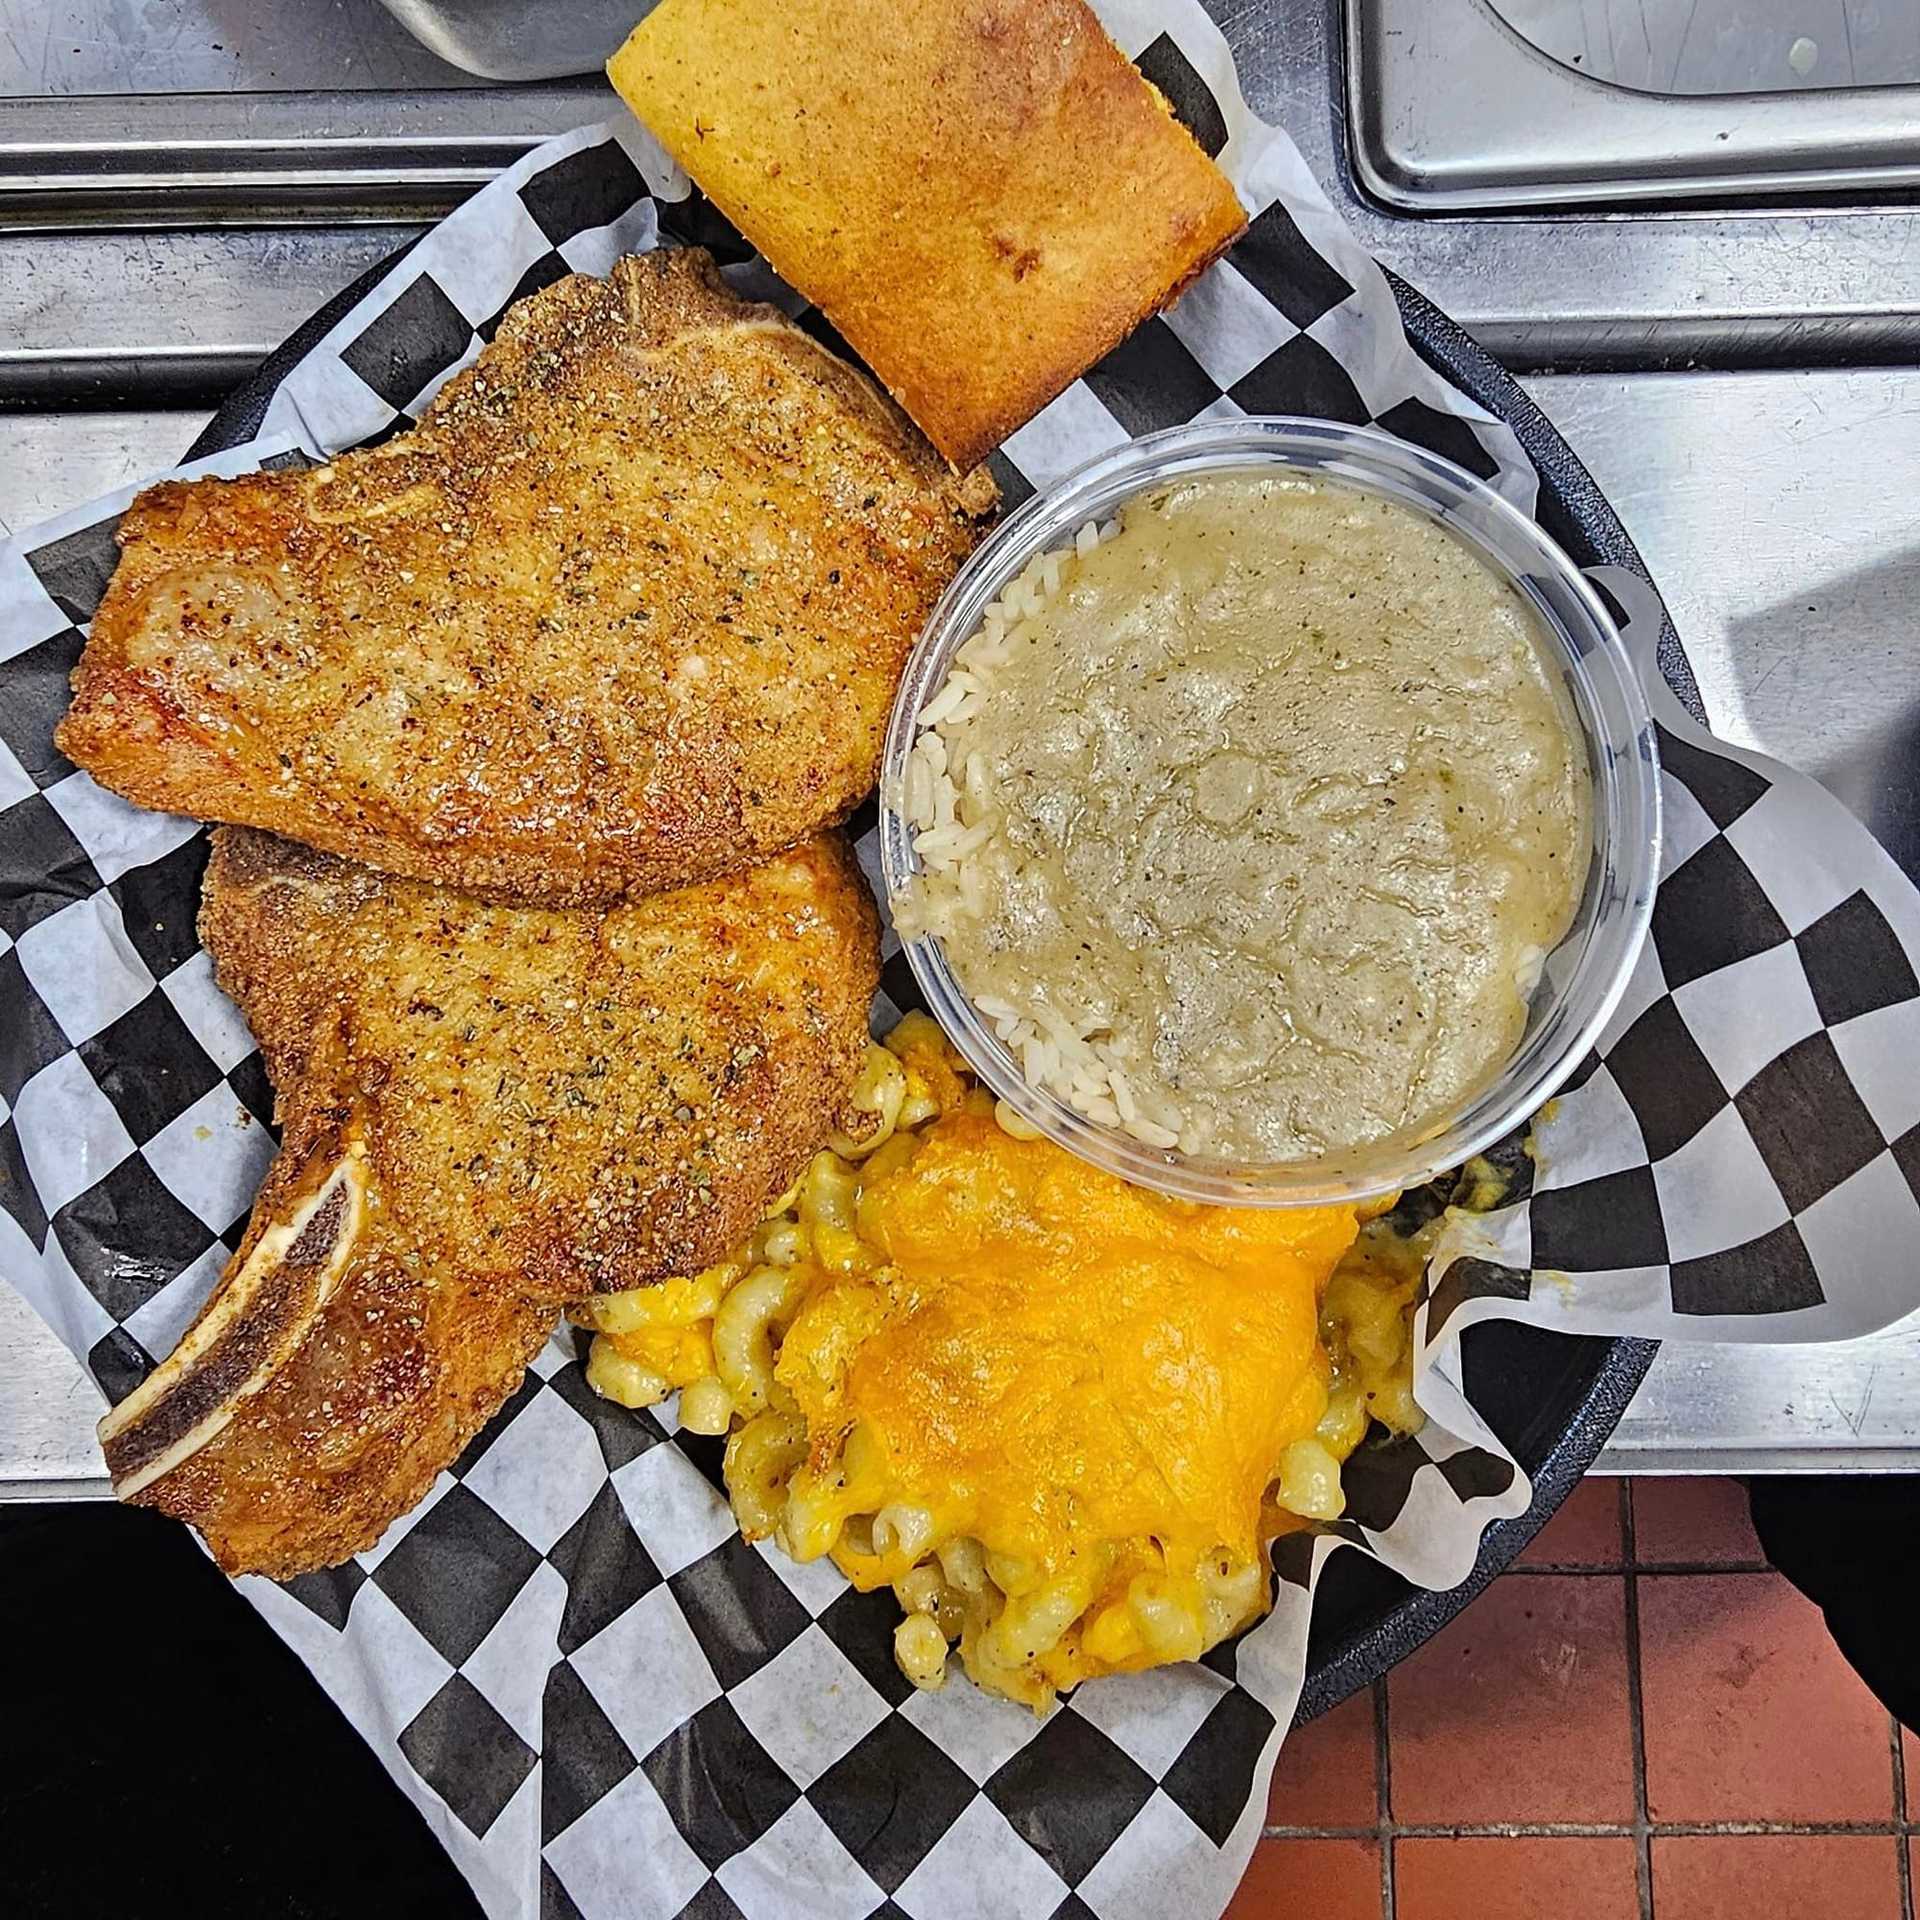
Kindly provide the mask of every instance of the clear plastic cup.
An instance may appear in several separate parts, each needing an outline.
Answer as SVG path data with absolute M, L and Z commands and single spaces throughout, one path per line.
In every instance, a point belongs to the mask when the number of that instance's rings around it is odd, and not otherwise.
M 979 628 L 986 609 L 1037 553 L 1069 547 L 1078 528 L 1176 480 L 1227 471 L 1286 468 L 1396 501 L 1446 528 L 1530 603 L 1558 656 L 1588 749 L 1593 791 L 1591 863 L 1570 930 L 1545 961 L 1521 1040 L 1497 1073 L 1414 1143 L 1399 1137 L 1310 1159 L 1252 1162 L 1156 1151 L 1118 1129 L 1100 1125 L 1026 1079 L 1019 1063 L 957 982 L 935 937 L 909 940 L 905 952 L 931 1011 L 987 1086 L 1044 1136 L 1130 1181 L 1188 1199 L 1234 1205 L 1321 1205 L 1363 1199 L 1419 1184 L 1471 1158 L 1537 1112 L 1585 1056 L 1619 1001 L 1648 928 L 1659 867 L 1660 795 L 1653 725 L 1624 643 L 1592 586 L 1540 527 L 1459 466 L 1377 430 L 1301 418 L 1274 417 L 1175 428 L 1099 457 L 1024 504 L 969 559 L 936 606 L 907 663 L 883 750 L 879 821 L 883 874 L 890 901 L 896 902 L 917 869 L 913 829 L 900 808 L 904 777 L 920 714 L 940 689 L 955 651 Z

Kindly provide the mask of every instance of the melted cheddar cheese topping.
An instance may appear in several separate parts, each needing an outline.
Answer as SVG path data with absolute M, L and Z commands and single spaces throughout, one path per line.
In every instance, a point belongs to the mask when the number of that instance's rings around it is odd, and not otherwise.
M 961 1110 L 928 1125 L 911 1157 L 865 1187 L 856 1206 L 863 1257 L 847 1275 L 818 1274 L 785 1337 L 776 1373 L 822 1440 L 862 1421 L 878 1443 L 897 1496 L 933 1512 L 937 1533 L 961 1532 L 1053 1572 L 1111 1540 L 1151 1535 L 1182 1573 L 1221 1545 L 1246 1558 L 1255 1553 L 1261 1500 L 1283 1448 L 1312 1434 L 1327 1408 L 1329 1367 L 1317 1333 L 1319 1293 L 1357 1231 L 1352 1209 L 1236 1211 L 1175 1201 L 1129 1185 L 1043 1141 L 1014 1140 L 991 1117 Z
M 770 1534 L 803 1561 L 828 1554 L 859 1589 L 891 1586 L 905 1610 L 895 1652 L 919 1685 L 941 1685 L 952 1641 L 977 1682 L 1038 1707 L 1086 1677 L 1195 1656 L 1266 1611 L 1272 1537 L 1341 1512 L 1339 1465 L 1375 1420 L 1397 1432 L 1414 1427 L 1408 1325 L 1421 1265 L 1403 1252 L 1381 1258 L 1379 1224 L 1362 1228 L 1353 1208 L 1233 1210 L 1180 1201 L 1133 1186 L 1042 1140 L 1015 1138 L 925 1016 L 910 1016 L 871 1060 L 860 1098 L 878 1122 L 862 1141 L 838 1136 L 732 1260 L 701 1274 L 598 1300 L 585 1315 L 599 1331 L 589 1372 L 600 1391 L 639 1406 L 681 1389 L 680 1424 L 729 1436 L 725 1471 L 736 1514 L 749 1538 Z

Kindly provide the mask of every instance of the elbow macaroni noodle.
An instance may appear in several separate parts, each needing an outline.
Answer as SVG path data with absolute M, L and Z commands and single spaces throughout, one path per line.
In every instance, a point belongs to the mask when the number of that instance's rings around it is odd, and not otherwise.
M 1421 1250 L 1373 1222 L 1333 1273 L 1320 1304 L 1320 1341 L 1326 1356 L 1326 1409 L 1308 1436 L 1286 1444 L 1273 1464 L 1256 1552 L 1171 1550 L 1152 1535 L 1102 1538 L 1045 1566 L 1009 1540 L 982 1539 L 896 1486 L 883 1445 L 864 1420 L 812 1430 L 778 1365 L 783 1339 L 817 1284 L 873 1268 L 882 1256 L 861 1234 L 861 1193 L 915 1158 L 919 1131 L 946 1115 L 995 1111 L 927 1015 L 911 1014 L 868 1057 L 853 1103 L 876 1122 L 862 1139 L 836 1134 L 733 1257 L 697 1275 L 597 1298 L 579 1313 L 595 1331 L 587 1377 L 602 1395 L 641 1408 L 680 1392 L 679 1423 L 699 1433 L 728 1435 L 724 1471 L 735 1515 L 748 1538 L 771 1537 L 802 1561 L 827 1554 L 860 1590 L 890 1585 L 904 1612 L 894 1643 L 899 1666 L 921 1688 L 942 1686 L 954 1642 L 969 1676 L 987 1688 L 1043 1709 L 1059 1689 L 1096 1674 L 1194 1658 L 1260 1617 L 1270 1602 L 1266 1542 L 1342 1512 L 1341 1464 L 1376 1422 L 1394 1434 L 1415 1430 L 1422 1418 L 1411 1397 L 1411 1314 L 1422 1271 Z

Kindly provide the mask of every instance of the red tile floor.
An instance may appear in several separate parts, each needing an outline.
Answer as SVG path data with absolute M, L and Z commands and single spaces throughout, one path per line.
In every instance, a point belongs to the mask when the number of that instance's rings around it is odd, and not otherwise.
M 1269 1798 L 1268 1825 L 1227 1920 L 1916 1920 L 1914 1885 L 1920 1862 L 1920 1742 L 1901 1732 L 1833 1648 L 1816 1608 L 1765 1566 L 1740 1487 L 1726 1480 L 1591 1480 L 1583 1484 L 1517 1563 L 1456 1621 L 1382 1682 L 1289 1738 Z

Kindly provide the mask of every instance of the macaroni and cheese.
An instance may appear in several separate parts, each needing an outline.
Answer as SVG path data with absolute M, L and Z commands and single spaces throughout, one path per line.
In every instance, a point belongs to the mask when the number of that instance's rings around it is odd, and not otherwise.
M 1039 1708 L 1082 1678 L 1195 1657 L 1266 1611 L 1272 1537 L 1342 1512 L 1341 1465 L 1376 1419 L 1394 1432 L 1414 1429 L 1408 1326 L 1419 1260 L 1377 1257 L 1353 1208 L 1252 1210 L 1196 1205 L 1143 1190 L 1005 1126 L 926 1016 L 910 1015 L 871 1056 L 856 1101 L 873 1120 L 865 1139 L 835 1138 L 733 1258 L 701 1274 L 599 1299 L 582 1313 L 596 1329 L 588 1376 L 603 1395 L 640 1407 L 680 1390 L 680 1424 L 727 1439 L 726 1482 L 742 1530 L 808 1560 L 827 1554 L 860 1590 L 890 1586 L 905 1612 L 894 1642 L 900 1666 L 921 1687 L 942 1685 L 952 1644 L 977 1683 Z

